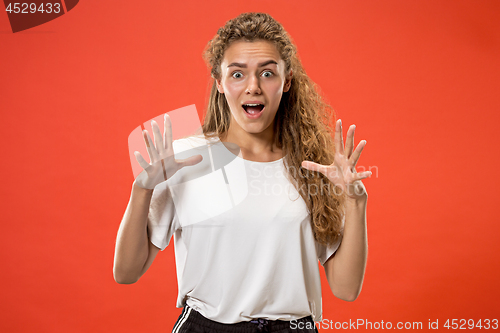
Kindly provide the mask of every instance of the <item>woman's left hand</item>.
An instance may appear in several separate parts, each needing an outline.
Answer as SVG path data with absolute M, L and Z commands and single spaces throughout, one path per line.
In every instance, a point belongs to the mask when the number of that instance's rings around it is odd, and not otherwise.
M 373 173 L 370 171 L 365 171 L 357 174 L 355 167 L 362 151 L 366 144 L 366 140 L 362 140 L 354 150 L 354 139 L 355 125 L 351 125 L 347 132 L 345 150 L 344 148 L 341 119 L 336 122 L 335 136 L 334 140 L 335 148 L 334 162 L 330 165 L 323 165 L 310 161 L 303 161 L 301 166 L 309 170 L 319 172 L 324 175 L 338 188 L 346 192 L 346 196 L 351 199 L 359 199 L 367 197 L 367 192 L 361 180 L 369 177 Z

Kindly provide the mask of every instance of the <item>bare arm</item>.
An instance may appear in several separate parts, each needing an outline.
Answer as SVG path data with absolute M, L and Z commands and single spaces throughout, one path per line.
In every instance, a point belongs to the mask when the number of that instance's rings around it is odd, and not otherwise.
M 347 141 L 344 149 L 341 120 L 337 120 L 335 131 L 335 153 L 334 162 L 330 165 L 323 165 L 310 161 L 303 161 L 302 166 L 310 170 L 323 173 L 332 183 L 346 193 L 344 235 L 340 246 L 334 255 L 325 262 L 324 267 L 329 285 L 334 295 L 339 298 L 348 301 L 354 301 L 358 296 L 361 290 L 366 266 L 368 247 L 367 243 L 366 210 L 368 196 L 365 188 L 361 180 L 367 178 L 371 175 L 371 170 L 357 173 L 355 167 L 367 140 L 362 140 L 354 150 L 354 137 L 355 125 L 350 126 L 347 135 Z
M 148 238 L 147 225 L 149 209 L 154 187 L 164 181 L 171 178 L 177 171 L 185 166 L 195 165 L 203 160 L 201 155 L 192 156 L 184 160 L 175 160 L 174 155 L 171 124 L 170 117 L 165 113 L 164 118 L 164 133 L 162 134 L 157 123 L 153 119 L 151 123 L 155 140 L 154 144 L 146 129 L 143 133 L 144 139 L 148 152 L 150 163 L 146 162 L 139 152 L 134 152 L 138 162 L 144 170 L 139 174 L 134 182 L 130 199 L 119 228 L 116 241 L 113 274 L 116 282 L 122 284 L 131 284 L 137 282 L 150 266 L 160 249 L 153 245 Z
M 145 273 L 152 263 L 159 249 L 150 242 L 147 233 L 147 218 L 153 190 L 145 189 L 138 186 L 134 183 L 130 199 L 118 231 L 115 249 L 115 253 L 113 271 L 114 278 L 117 283 L 124 284 L 129 284 L 137 282 L 141 276 Z
M 354 301 L 361 292 L 367 260 L 368 245 L 367 240 L 366 213 L 367 199 L 366 195 L 358 199 L 349 199 L 346 203 L 346 217 L 342 242 L 335 254 L 327 260 L 324 266 L 325 271 L 329 285 L 334 295 L 339 298 L 346 301 Z

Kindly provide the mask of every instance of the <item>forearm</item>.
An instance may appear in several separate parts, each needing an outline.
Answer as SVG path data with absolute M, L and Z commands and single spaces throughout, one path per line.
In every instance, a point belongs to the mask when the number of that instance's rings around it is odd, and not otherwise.
M 133 283 L 137 281 L 141 275 L 149 253 L 149 241 L 147 233 L 147 218 L 153 190 L 143 189 L 134 184 L 129 202 L 118 231 L 115 249 L 115 254 L 113 272 L 115 281 L 119 283 Z
M 328 281 L 333 293 L 340 298 L 349 301 L 355 300 L 361 291 L 366 266 L 368 249 L 367 238 L 366 216 L 367 196 L 356 199 L 347 199 L 345 207 L 345 218 L 344 233 L 341 245 L 333 258 L 332 263 L 325 267 Z

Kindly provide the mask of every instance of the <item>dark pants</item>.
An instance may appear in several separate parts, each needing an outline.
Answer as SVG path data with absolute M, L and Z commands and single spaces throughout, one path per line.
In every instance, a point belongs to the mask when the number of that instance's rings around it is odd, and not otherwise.
M 196 311 L 187 305 L 185 305 L 181 314 L 175 324 L 172 333 L 219 333 L 223 332 L 242 333 L 267 332 L 280 333 L 318 333 L 311 316 L 306 317 L 296 320 L 289 321 L 257 319 L 249 322 L 241 322 L 233 324 L 226 324 L 217 322 L 206 318 Z

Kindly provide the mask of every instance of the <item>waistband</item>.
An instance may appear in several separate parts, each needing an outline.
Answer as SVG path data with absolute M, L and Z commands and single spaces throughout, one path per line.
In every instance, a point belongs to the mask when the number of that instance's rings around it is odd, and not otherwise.
M 259 318 L 246 322 L 242 322 L 231 324 L 220 323 L 206 318 L 201 314 L 186 304 L 183 309 L 181 316 L 186 321 L 188 321 L 204 327 L 212 329 L 218 332 L 250 333 L 261 332 L 275 332 L 283 330 L 287 331 L 291 329 L 291 321 L 275 320 L 270 320 Z M 293 321 L 294 324 L 309 322 L 314 326 L 314 322 L 311 315 Z M 173 332 L 175 333 L 175 328 Z

